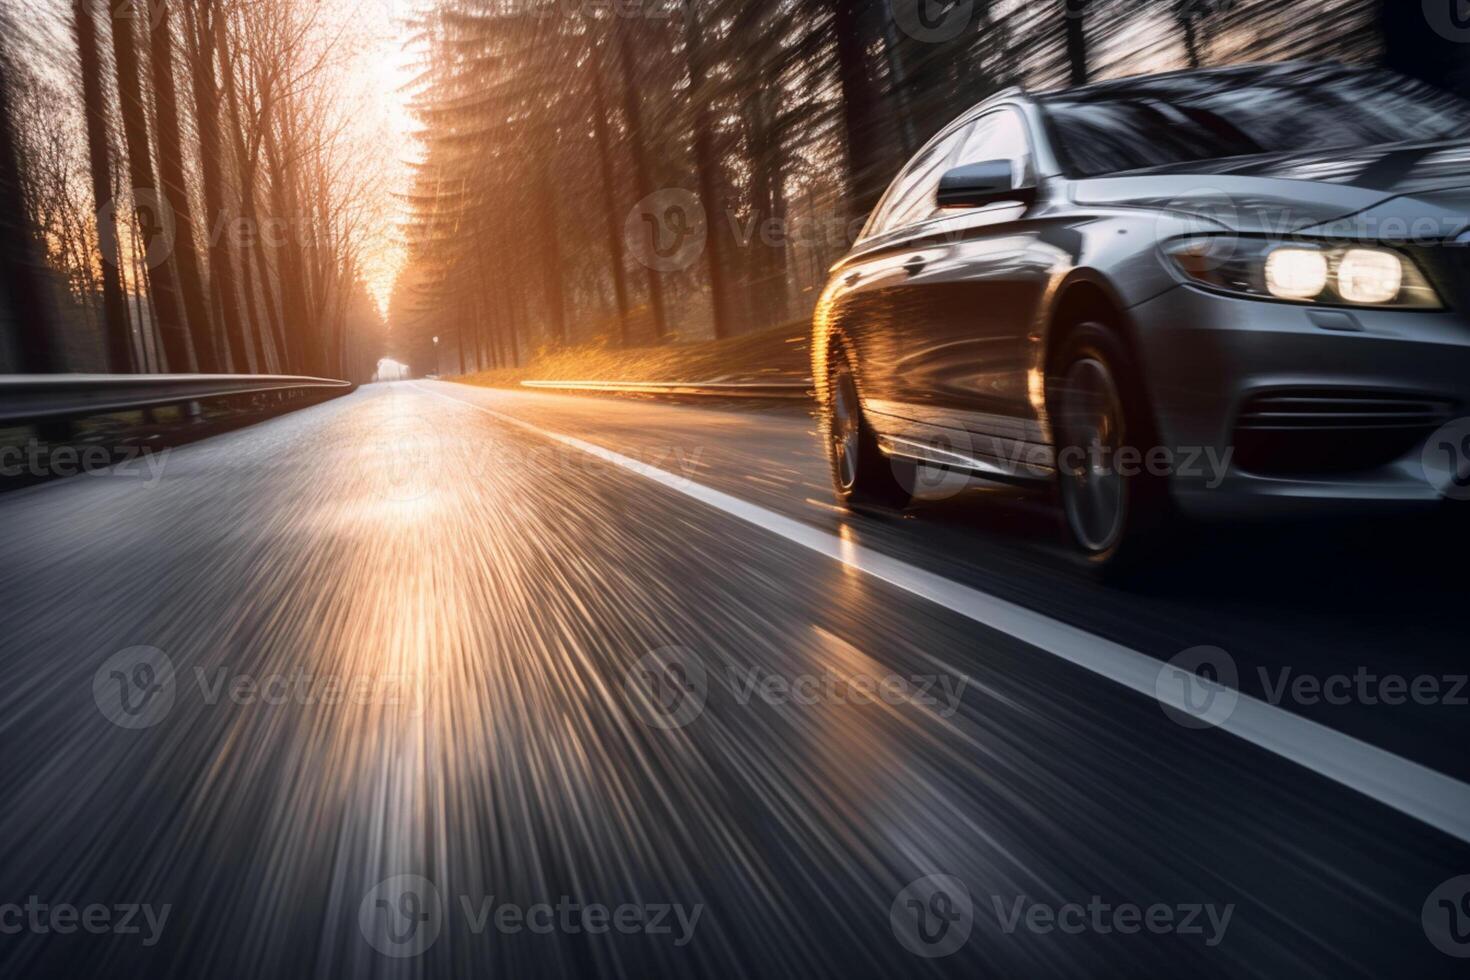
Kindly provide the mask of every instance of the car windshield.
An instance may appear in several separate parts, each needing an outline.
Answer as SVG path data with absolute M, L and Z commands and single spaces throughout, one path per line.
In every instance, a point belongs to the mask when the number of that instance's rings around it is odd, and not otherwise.
M 1049 129 L 1065 170 L 1075 178 L 1182 164 L 1202 160 L 1267 153 L 1285 153 L 1470 137 L 1470 104 L 1390 73 L 1309 67 L 1245 77 L 1231 73 L 1173 76 L 1064 93 L 1042 100 Z

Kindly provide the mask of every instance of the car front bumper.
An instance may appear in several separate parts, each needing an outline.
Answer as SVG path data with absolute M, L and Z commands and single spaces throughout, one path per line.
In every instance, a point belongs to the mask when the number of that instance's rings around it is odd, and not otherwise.
M 1170 472 L 1171 492 L 1182 510 L 1195 516 L 1251 514 L 1285 510 L 1310 512 L 1437 503 L 1444 499 L 1427 475 L 1422 461 L 1426 441 L 1442 425 L 1470 414 L 1470 322 L 1453 311 L 1334 310 L 1242 299 L 1180 285 L 1129 310 L 1140 366 L 1162 445 L 1177 461 L 1195 460 Z

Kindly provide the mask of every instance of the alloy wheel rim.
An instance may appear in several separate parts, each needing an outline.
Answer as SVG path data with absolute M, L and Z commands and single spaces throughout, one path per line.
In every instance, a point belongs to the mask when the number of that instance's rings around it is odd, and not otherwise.
M 844 490 L 849 490 L 855 485 L 860 445 L 856 388 L 850 370 L 843 366 L 835 369 L 831 439 L 840 483 Z
M 1124 478 L 1117 468 L 1116 457 L 1124 436 L 1123 411 L 1116 383 L 1106 363 L 1091 357 L 1074 362 L 1063 381 L 1062 447 L 1082 451 L 1081 459 L 1067 461 L 1067 468 L 1061 475 L 1065 510 L 1070 527 L 1081 545 L 1092 554 L 1102 553 L 1115 546 L 1122 533 L 1126 507 Z

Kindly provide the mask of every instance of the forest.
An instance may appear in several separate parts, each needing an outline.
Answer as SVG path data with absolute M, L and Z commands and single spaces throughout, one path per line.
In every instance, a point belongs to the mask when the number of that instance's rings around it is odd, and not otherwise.
M 423 371 L 458 373 L 520 364 L 541 350 L 587 346 L 634 347 L 724 338 L 808 318 L 831 264 L 851 246 L 865 216 L 903 161 L 958 112 L 1009 85 L 1041 90 L 1123 75 L 1252 61 L 1311 59 L 1383 64 L 1464 93 L 1466 39 L 1449 14 L 1438 24 L 1415 4 L 1362 0 L 640 0 L 109 0 L 9 0 L 0 10 L 0 211 L 6 253 L 0 328 L 0 369 L 11 371 L 292 373 L 368 380 L 383 356 Z M 383 128 L 384 104 L 358 96 L 365 35 L 388 40 L 403 53 L 404 78 L 392 88 L 412 126 L 403 140 Z

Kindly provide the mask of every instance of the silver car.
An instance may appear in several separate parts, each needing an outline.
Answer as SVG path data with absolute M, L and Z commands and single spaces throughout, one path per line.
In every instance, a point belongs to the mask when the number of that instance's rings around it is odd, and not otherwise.
M 1470 424 L 1461 424 L 1470 393 L 1470 105 L 1381 70 L 1288 63 L 1138 77 L 1036 96 L 1011 90 L 987 100 L 942 129 L 901 171 L 874 210 L 853 250 L 835 266 L 814 320 L 813 369 L 823 404 L 835 492 L 850 507 L 906 506 L 915 492 L 915 467 L 1055 486 L 1071 537 L 1089 564 L 1117 567 L 1144 553 L 1178 517 L 1349 505 L 1430 503 L 1470 495 Z

